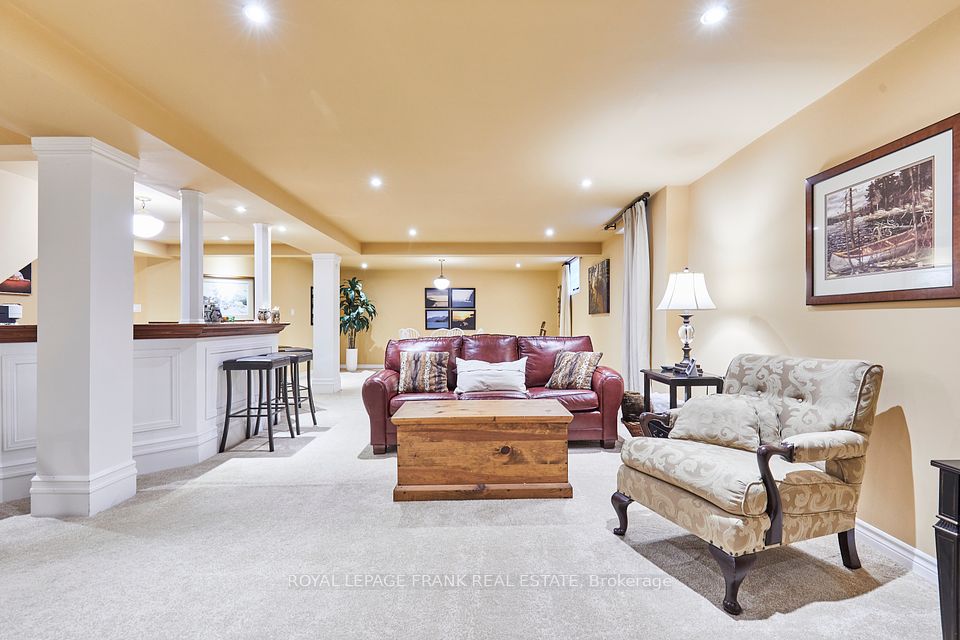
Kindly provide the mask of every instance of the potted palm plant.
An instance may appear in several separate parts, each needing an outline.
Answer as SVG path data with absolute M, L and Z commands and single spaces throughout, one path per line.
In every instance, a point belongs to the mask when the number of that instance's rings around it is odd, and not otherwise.
M 354 277 L 342 283 L 340 290 L 340 333 L 347 336 L 346 365 L 347 370 L 352 372 L 357 370 L 358 352 L 356 345 L 357 332 L 368 331 L 372 320 L 377 314 L 375 306 L 363 290 L 363 283 L 358 278 Z

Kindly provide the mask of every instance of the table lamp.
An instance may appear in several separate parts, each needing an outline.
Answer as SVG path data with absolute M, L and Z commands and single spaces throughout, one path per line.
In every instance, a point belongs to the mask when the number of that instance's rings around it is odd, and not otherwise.
M 680 316 L 683 322 L 678 332 L 679 337 L 682 343 L 683 359 L 680 363 L 676 363 L 672 368 L 675 373 L 685 373 L 689 370 L 691 361 L 690 355 L 692 342 L 694 337 L 694 329 L 690 321 L 692 311 L 717 309 L 706 288 L 704 275 L 700 273 L 694 273 L 685 267 L 682 272 L 670 274 L 666 290 L 656 310 L 681 310 Z M 669 365 L 663 369 L 671 369 Z

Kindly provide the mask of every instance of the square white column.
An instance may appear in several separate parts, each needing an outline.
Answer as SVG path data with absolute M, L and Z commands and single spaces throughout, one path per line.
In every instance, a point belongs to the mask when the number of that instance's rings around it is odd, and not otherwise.
M 203 289 L 203 193 L 192 190 L 182 189 L 180 191 L 181 203 L 180 244 L 180 323 L 202 323 L 204 319 Z
M 261 308 L 272 308 L 271 282 L 272 274 L 271 266 L 272 264 L 271 225 L 263 223 L 254 223 L 254 300 L 255 307 L 254 314 L 256 318 L 256 311 Z
M 133 393 L 133 346 L 132 323 L 133 281 L 133 178 L 139 161 L 91 137 L 33 138 L 32 145 L 38 159 L 39 221 L 39 303 L 38 350 L 37 473 L 31 487 L 31 512 L 37 516 L 91 516 L 136 494 L 136 468 L 132 455 Z
M 313 254 L 313 283 L 314 305 L 313 346 L 313 368 L 312 383 L 315 391 L 319 393 L 332 393 L 341 391 L 340 367 L 339 296 L 341 257 L 335 254 Z

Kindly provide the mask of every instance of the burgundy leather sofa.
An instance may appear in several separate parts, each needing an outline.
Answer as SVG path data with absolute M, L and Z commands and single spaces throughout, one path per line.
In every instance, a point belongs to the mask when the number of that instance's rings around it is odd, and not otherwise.
M 601 441 L 604 448 L 614 448 L 617 438 L 617 419 L 623 393 L 623 379 L 615 370 L 602 366 L 598 367 L 592 379 L 592 388 L 588 390 L 561 390 L 544 388 L 553 370 L 557 353 L 561 351 L 593 351 L 590 337 L 521 337 L 502 335 L 480 334 L 475 336 L 423 338 L 390 341 L 386 347 L 384 368 L 364 381 L 362 396 L 370 421 L 370 440 L 374 453 L 383 454 L 389 446 L 396 446 L 396 428 L 390 418 L 405 402 L 427 400 L 556 398 L 575 416 L 569 426 L 568 440 L 573 441 Z M 526 356 L 526 392 L 481 392 L 454 394 L 457 381 L 456 357 L 491 362 L 515 361 Z M 449 353 L 448 390 L 442 393 L 397 393 L 401 351 L 444 351 Z

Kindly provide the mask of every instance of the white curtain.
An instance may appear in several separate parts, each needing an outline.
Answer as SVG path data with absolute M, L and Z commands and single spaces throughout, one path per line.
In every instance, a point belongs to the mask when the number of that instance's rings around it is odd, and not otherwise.
M 564 264 L 562 268 L 562 272 L 560 298 L 559 336 L 572 336 L 572 321 L 570 303 L 569 264 Z
M 642 369 L 649 368 L 650 360 L 650 269 L 649 244 L 645 202 L 641 200 L 625 212 L 623 217 L 624 225 L 624 286 L 623 293 L 624 369 L 623 373 L 625 388 L 632 391 L 642 391 L 643 380 Z

